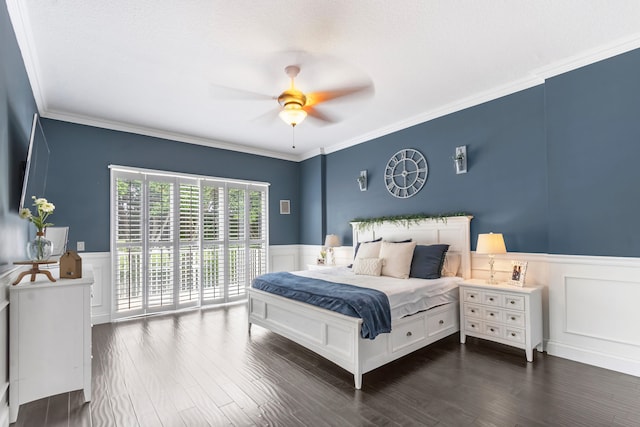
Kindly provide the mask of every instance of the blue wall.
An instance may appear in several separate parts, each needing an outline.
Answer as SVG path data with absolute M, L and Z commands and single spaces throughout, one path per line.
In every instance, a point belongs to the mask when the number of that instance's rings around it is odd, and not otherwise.
M 25 259 L 25 246 L 27 238 L 28 222 L 18 217 L 18 209 L 22 183 L 22 162 L 26 160 L 29 137 L 33 115 L 37 111 L 31 88 L 5 3 L 3 0 L 0 4 L 0 271 L 8 269 L 13 261 Z
M 504 233 L 507 250 L 517 252 L 640 257 L 640 223 L 634 219 L 640 209 L 640 169 L 636 165 L 640 150 L 640 49 L 549 79 L 545 84 L 430 121 L 327 156 L 327 232 L 340 234 L 346 244 L 351 242 L 350 220 L 359 216 L 368 217 L 401 214 L 465 211 L 472 214 L 472 249 L 476 248 L 476 234 L 492 231 Z M 383 185 L 384 166 L 390 157 L 401 148 L 416 148 L 425 155 L 429 163 L 428 181 L 417 195 L 407 200 L 392 198 Z M 469 173 L 455 175 L 451 158 L 457 145 L 468 146 Z M 362 168 L 369 172 L 369 191 L 358 191 L 355 179 Z
M 301 227 L 300 240 L 300 244 L 318 244 L 323 241 L 326 234 L 326 219 L 324 206 L 326 202 L 325 182 L 325 173 L 326 163 L 324 154 L 304 161 L 300 163 L 300 180 L 301 184 L 300 205 L 300 229 Z
M 430 121 L 327 156 L 327 224 L 327 232 L 340 234 L 344 242 L 351 243 L 350 220 L 356 217 L 368 217 L 420 213 L 434 214 L 465 211 L 475 216 L 472 224 L 473 248 L 477 233 L 493 231 L 504 233 L 508 249 L 512 251 L 545 252 L 548 246 L 547 235 L 547 187 L 546 148 L 544 130 L 544 86 L 540 86 Z M 408 199 L 399 199 L 391 196 L 384 186 L 384 168 L 390 157 L 402 148 L 418 149 L 427 159 L 429 171 L 426 183 L 420 192 Z M 456 175 L 452 158 L 458 145 L 467 145 L 469 164 L 467 174 Z M 362 169 L 368 169 L 368 191 L 361 193 L 355 180 Z
M 547 80 L 546 87 L 547 132 L 549 159 L 549 253 L 640 257 L 640 222 L 636 219 L 640 209 L 640 169 L 638 165 L 640 154 L 640 49 Z
M 55 225 L 70 225 L 69 245 L 74 248 L 78 240 L 84 241 L 86 250 L 90 252 L 109 251 L 109 208 L 110 174 L 108 166 L 112 164 L 220 177 L 269 182 L 270 212 L 270 244 L 296 244 L 299 240 L 299 214 L 296 208 L 300 191 L 298 163 L 155 138 L 140 135 L 44 119 L 43 125 L 51 150 L 47 196 L 56 206 L 55 214 L 49 218 Z M 292 215 L 279 215 L 279 199 L 291 199 Z

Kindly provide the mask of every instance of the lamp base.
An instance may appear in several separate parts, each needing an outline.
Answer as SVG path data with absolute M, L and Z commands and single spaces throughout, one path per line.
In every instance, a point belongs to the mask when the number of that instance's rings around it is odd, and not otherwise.
M 490 276 L 486 283 L 488 284 L 492 284 L 494 285 L 499 283 L 495 280 L 494 268 L 494 264 L 495 260 L 493 255 L 489 255 Z

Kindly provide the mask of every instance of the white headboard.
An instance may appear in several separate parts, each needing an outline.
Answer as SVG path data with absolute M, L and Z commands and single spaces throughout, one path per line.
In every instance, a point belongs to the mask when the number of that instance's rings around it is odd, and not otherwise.
M 411 220 L 410 225 L 393 222 L 385 222 L 367 225 L 366 229 L 360 229 L 359 222 L 352 222 L 353 238 L 353 245 L 354 249 L 358 242 L 371 240 L 381 237 L 385 240 L 394 241 L 410 239 L 420 245 L 441 244 L 449 244 L 449 252 L 459 253 L 461 257 L 460 271 L 463 278 L 471 278 L 470 233 L 470 222 L 473 216 L 454 216 L 440 219 Z

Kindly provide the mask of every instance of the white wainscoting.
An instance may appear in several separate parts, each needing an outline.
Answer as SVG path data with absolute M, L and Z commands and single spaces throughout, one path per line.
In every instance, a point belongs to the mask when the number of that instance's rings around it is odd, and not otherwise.
M 94 275 L 94 283 L 92 286 L 92 297 L 91 301 L 92 309 L 92 324 L 109 323 L 111 320 L 111 257 L 110 252 L 100 252 L 96 253 L 82 252 L 78 254 L 82 257 L 82 262 L 92 266 Z
M 496 256 L 495 266 L 497 280 L 507 281 L 509 277 L 512 260 L 527 261 L 526 284 L 543 286 L 543 309 L 545 349 L 549 354 L 634 375 L 640 376 L 640 309 L 637 302 L 640 298 L 640 258 L 595 257 L 516 253 Z M 110 321 L 111 287 L 111 259 L 108 253 L 81 253 L 83 261 L 93 265 L 95 277 L 92 305 L 94 324 Z M 321 245 L 275 245 L 269 247 L 269 271 L 290 271 L 307 269 L 307 264 L 315 263 L 321 249 Z M 488 260 L 486 256 L 472 253 L 472 278 L 489 278 Z M 335 248 L 336 264 L 345 265 L 352 263 L 353 254 L 351 246 Z
M 529 261 L 525 283 L 543 286 L 543 309 L 545 350 L 552 355 L 633 375 L 640 376 L 640 269 L 640 258 L 599 257 L 512 253 L 496 257 L 497 279 L 507 281 L 511 260 Z M 487 257 L 474 254 L 472 258 L 472 276 L 479 278 L 489 278 Z

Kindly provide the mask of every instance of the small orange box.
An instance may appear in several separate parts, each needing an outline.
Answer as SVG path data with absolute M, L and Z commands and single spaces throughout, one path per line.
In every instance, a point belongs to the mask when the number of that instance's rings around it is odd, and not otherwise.
M 82 277 L 82 260 L 80 256 L 74 251 L 68 249 L 60 258 L 60 278 L 62 279 L 69 278 L 73 279 Z

